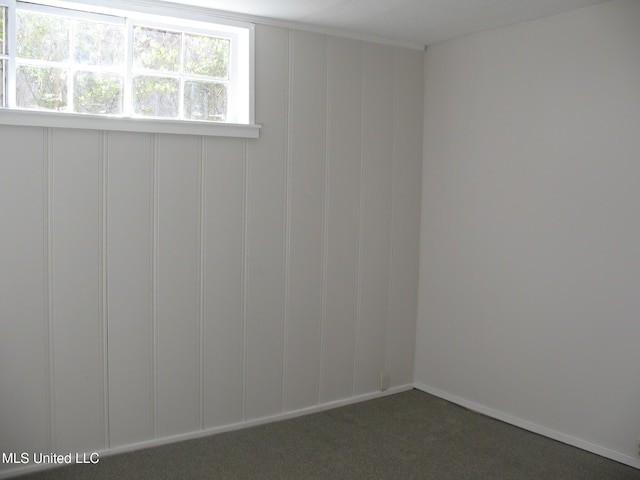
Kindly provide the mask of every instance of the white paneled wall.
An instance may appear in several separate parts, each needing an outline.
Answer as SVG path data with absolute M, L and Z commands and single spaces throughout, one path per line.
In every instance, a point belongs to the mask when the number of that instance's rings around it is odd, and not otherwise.
M 85 449 L 95 450 L 104 447 L 106 424 L 104 349 L 105 306 L 104 285 L 105 274 L 104 263 L 105 244 L 103 240 L 104 196 L 104 162 L 108 161 L 104 153 L 105 134 L 93 131 L 60 130 L 47 132 L 48 142 L 46 153 L 50 169 L 49 214 L 49 245 L 50 257 L 49 287 L 51 294 L 49 307 L 50 312 L 52 385 L 52 400 L 53 448 L 60 451 L 77 449 L 80 441 Z M 5 321 L 16 321 L 10 318 Z
M 259 141 L 248 143 L 248 191 L 244 194 L 248 201 L 245 224 L 246 228 L 244 324 L 244 359 L 243 392 L 244 418 L 251 419 L 272 415 L 282 410 L 284 323 L 285 295 L 285 228 L 288 224 L 286 205 L 288 125 L 289 32 L 281 29 L 260 28 L 256 33 L 256 119 L 264 123 Z
M 394 52 L 392 48 L 383 46 L 365 45 L 363 49 L 362 68 L 362 94 L 364 99 L 362 109 L 362 154 L 360 195 L 358 292 L 355 363 L 355 393 L 363 393 L 375 390 L 379 384 L 379 373 L 385 369 L 385 346 L 389 299 L 391 246 L 391 219 L 393 168 L 393 156 L 394 108 Z
M 51 318 L 50 314 L 49 263 L 48 179 L 49 163 L 45 148 L 47 137 L 41 129 L 0 127 L 0 143 L 2 150 L 0 165 L 0 396 L 0 452 L 41 450 L 46 452 L 51 446 L 52 417 L 50 392 Z
M 108 210 L 107 214 L 108 276 L 108 344 L 110 352 L 118 352 L 108 356 L 109 385 L 109 410 L 120 414 L 110 416 L 109 421 L 110 444 L 119 445 L 141 442 L 154 436 L 154 374 L 153 365 L 154 325 L 153 264 L 154 186 L 153 135 L 112 132 L 108 136 Z
M 194 136 L 163 136 L 158 137 L 155 145 L 156 175 L 156 209 L 154 235 L 154 252 L 156 259 L 154 271 L 155 297 L 155 371 L 156 433 L 160 438 L 196 430 L 200 427 L 201 374 L 200 349 L 200 299 L 202 283 L 200 279 L 200 263 L 206 260 L 200 256 L 200 189 L 201 139 Z
M 247 164 L 245 143 L 228 139 L 207 139 L 203 178 L 203 258 L 203 318 L 202 331 L 203 363 L 200 367 L 203 375 L 203 420 L 205 429 L 243 420 L 244 322 L 245 239 L 246 205 L 245 201 Z
M 0 451 L 103 451 L 195 434 L 376 394 L 381 371 L 390 371 L 392 388 L 412 384 L 415 324 L 422 140 L 423 53 L 312 33 L 258 25 L 256 37 L 256 120 L 264 126 L 258 140 L 0 126 L 0 321 Z M 15 466 L 2 464 L 5 474 Z
M 283 403 L 285 410 L 293 410 L 311 405 L 318 400 L 319 392 L 320 342 L 323 283 L 323 213 L 325 178 L 326 148 L 326 44 L 318 34 L 293 32 L 290 36 L 289 103 L 289 121 L 287 203 L 288 224 L 286 241 L 285 312 L 284 374 Z
M 351 396 L 354 389 L 355 333 L 357 315 L 357 288 L 359 256 L 359 227 L 362 153 L 361 143 L 362 121 L 362 44 L 344 39 L 331 39 L 327 46 L 328 63 L 333 67 L 327 71 L 328 111 L 326 179 L 326 198 L 324 222 L 324 304 L 323 317 L 321 401 L 332 401 Z

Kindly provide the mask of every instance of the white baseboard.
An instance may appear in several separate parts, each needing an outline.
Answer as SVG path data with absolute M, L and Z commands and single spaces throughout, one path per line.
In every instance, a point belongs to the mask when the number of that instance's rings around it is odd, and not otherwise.
M 414 388 L 441 398 L 469 409 L 529 431 L 561 442 L 604 457 L 629 466 L 640 469 L 640 460 L 636 459 L 632 457 L 589 442 L 525 420 L 484 406 L 449 393 L 434 387 L 420 383 L 415 383 Z
M 400 386 L 392 387 L 387 390 L 358 395 L 344 399 L 322 403 L 317 405 L 301 409 L 243 421 L 218 427 L 181 434 L 112 448 L 97 452 L 100 458 L 178 442 L 251 427 L 306 415 L 378 398 L 414 389 L 413 383 Z M 0 479 L 5 479 L 24 474 L 56 468 L 63 465 L 41 464 L 35 465 L 20 465 L 13 469 L 0 472 Z M 93 452 L 86 452 L 87 458 Z M 79 452 L 79 456 L 83 458 L 83 452 Z

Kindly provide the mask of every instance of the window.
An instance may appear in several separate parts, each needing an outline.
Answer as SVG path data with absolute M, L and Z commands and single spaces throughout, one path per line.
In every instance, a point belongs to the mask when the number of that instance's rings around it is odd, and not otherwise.
M 113 6 L 126 4 L 113 2 L 105 8 L 105 1 L 82 5 L 54 0 L 31 3 L 8 0 L 0 0 L 0 73 L 2 80 L 0 95 L 0 110 L 33 111 L 64 114 L 68 116 L 97 117 L 162 121 L 252 125 L 252 25 L 233 22 L 214 23 L 186 17 L 151 15 L 143 10 L 126 12 Z M 155 13 L 164 9 L 156 3 L 149 3 Z M 191 14 L 202 19 L 204 11 Z
M 106 18 L 73 18 L 56 10 L 43 12 L 19 7 L 16 13 L 16 51 L 15 60 L 16 108 L 110 115 L 123 115 L 125 31 L 123 22 L 108 22 Z

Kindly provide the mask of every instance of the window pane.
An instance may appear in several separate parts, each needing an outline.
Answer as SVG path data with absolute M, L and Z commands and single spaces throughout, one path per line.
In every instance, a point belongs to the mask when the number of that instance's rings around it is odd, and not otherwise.
M 109 73 L 81 72 L 77 72 L 74 76 L 74 110 L 79 113 L 104 114 L 118 114 L 122 113 L 123 79 L 121 75 Z
M 124 63 L 124 27 L 122 26 L 86 21 L 77 21 L 75 25 L 75 61 L 82 64 L 91 65 L 120 65 Z
M 21 66 L 17 67 L 16 84 L 17 107 L 36 109 L 61 110 L 65 110 L 67 105 L 67 70 L 59 68 Z
M 6 90 L 7 80 L 5 75 L 7 70 L 6 67 L 6 60 L 2 59 L 0 62 L 0 107 L 6 106 Z
M 180 68 L 181 44 L 181 33 L 141 27 L 136 26 L 134 29 L 134 39 L 133 52 L 134 64 L 136 67 L 160 71 L 178 72 Z
M 186 81 L 184 91 L 184 115 L 185 119 L 212 121 L 225 121 L 227 109 L 227 89 L 226 85 L 210 82 Z
M 185 51 L 184 68 L 186 73 L 223 78 L 228 78 L 228 69 L 230 41 L 226 39 L 200 35 L 185 34 Z
M 138 76 L 133 79 L 134 104 L 133 109 L 135 115 L 169 118 L 177 118 L 179 105 L 179 80 L 171 78 L 144 76 Z
M 6 7 L 0 7 L 0 54 L 5 54 L 6 43 L 5 36 L 5 27 L 6 19 L 5 21 L 6 13 Z
M 69 39 L 70 19 L 31 12 L 17 11 L 17 37 L 16 44 L 18 57 L 52 61 L 64 61 L 69 59 Z

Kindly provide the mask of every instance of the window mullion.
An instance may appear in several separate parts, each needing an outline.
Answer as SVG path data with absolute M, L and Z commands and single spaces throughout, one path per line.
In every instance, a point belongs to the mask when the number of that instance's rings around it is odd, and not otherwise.
M 180 57 L 179 74 L 180 76 L 178 106 L 178 118 L 184 119 L 184 91 L 185 87 L 184 70 L 185 43 L 185 34 L 183 31 L 181 34 L 181 46 Z
M 6 32 L 7 47 L 6 52 L 8 54 L 7 67 L 7 93 L 6 104 L 8 108 L 15 108 L 16 104 L 16 51 L 16 22 L 17 18 L 16 11 L 16 5 L 14 0 L 8 0 L 7 5 L 6 18 L 5 16 L 6 24 L 5 26 Z
M 75 47 L 75 36 L 76 20 L 72 18 L 69 23 L 70 27 L 68 32 L 69 38 L 68 66 L 67 71 L 68 78 L 67 81 L 67 111 L 73 112 L 75 111 L 74 100 L 74 79 L 76 68 L 74 55 Z
M 133 28 L 133 21 L 127 17 L 126 22 L 125 43 L 126 47 L 125 56 L 125 70 L 123 78 L 124 83 L 123 88 L 123 115 L 131 118 L 133 110 Z
M 9 40 L 7 30 L 7 18 L 9 14 L 9 8 L 4 3 L 0 2 L 0 19 L 1 17 L 4 32 L 3 45 L 3 51 L 0 51 L 0 65 L 4 65 L 2 72 L 2 76 L 0 79 L 1 84 L 0 86 L 2 102 L 0 107 L 5 107 L 8 103 L 8 86 L 7 81 L 8 77 L 9 61 L 8 48 Z

